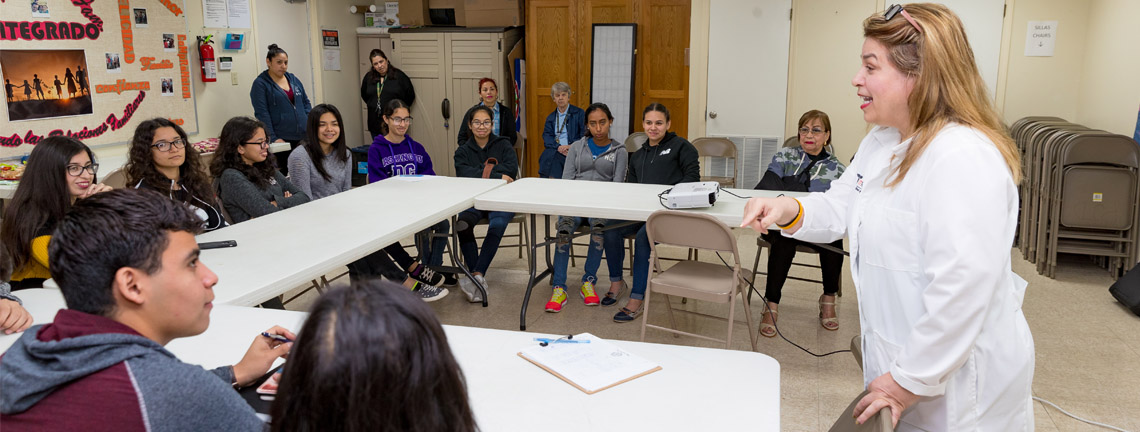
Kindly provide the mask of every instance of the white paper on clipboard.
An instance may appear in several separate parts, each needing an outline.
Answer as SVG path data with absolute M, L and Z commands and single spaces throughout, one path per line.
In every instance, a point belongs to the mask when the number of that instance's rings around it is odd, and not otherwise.
M 519 355 L 583 391 L 591 394 L 662 369 L 660 366 L 650 361 L 630 353 L 611 343 L 588 333 L 574 335 L 574 340 L 590 340 L 590 343 L 552 343 L 544 347 L 538 345 L 522 350 Z

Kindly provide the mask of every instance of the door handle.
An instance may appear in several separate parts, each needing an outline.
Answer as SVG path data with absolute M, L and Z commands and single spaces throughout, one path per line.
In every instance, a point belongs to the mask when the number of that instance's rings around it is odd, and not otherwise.
M 449 99 L 445 98 L 442 102 L 441 106 L 442 116 L 444 120 L 444 126 L 445 128 L 449 127 L 450 111 L 450 103 Z
M 710 111 L 708 115 L 709 115 L 710 118 L 715 119 L 716 119 L 718 114 L 717 113 L 716 111 Z

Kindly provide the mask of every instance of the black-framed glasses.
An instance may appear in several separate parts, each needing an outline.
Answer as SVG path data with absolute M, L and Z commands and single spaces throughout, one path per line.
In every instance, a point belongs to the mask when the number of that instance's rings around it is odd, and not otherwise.
M 897 15 L 901 14 L 921 35 L 923 29 L 918 24 L 900 4 L 894 4 L 887 9 L 884 13 L 884 17 L 886 21 L 889 21 Z
M 68 174 L 73 177 L 79 177 L 85 171 L 89 172 L 92 176 L 96 175 L 96 171 L 98 170 L 99 164 L 95 163 L 92 163 L 84 166 L 80 166 L 76 164 L 71 164 L 67 165 L 66 169 Z
M 805 127 L 798 130 L 801 135 L 819 135 L 825 132 L 822 128 L 812 128 L 810 129 Z
M 390 117 L 392 123 L 397 124 L 408 124 L 412 121 L 413 117 L 409 116 L 410 117 Z
M 490 127 L 493 126 L 493 120 L 479 121 L 473 121 L 475 120 L 471 121 L 472 126 Z
M 261 141 L 243 142 L 244 145 L 256 145 L 262 148 L 268 148 L 270 144 L 268 140 L 263 140 Z
M 185 147 L 185 142 L 180 138 L 170 141 L 159 141 L 153 144 L 152 143 L 152 147 L 157 148 L 159 151 L 164 152 L 170 151 L 173 147 L 174 148 L 180 149 Z

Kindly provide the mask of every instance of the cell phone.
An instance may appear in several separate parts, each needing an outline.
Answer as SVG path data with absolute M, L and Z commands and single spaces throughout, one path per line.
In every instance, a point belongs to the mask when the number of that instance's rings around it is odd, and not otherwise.
M 234 240 L 227 240 L 223 241 L 209 242 L 202 243 L 198 243 L 199 249 L 203 250 L 208 249 L 222 248 L 231 247 L 236 247 L 238 243 Z

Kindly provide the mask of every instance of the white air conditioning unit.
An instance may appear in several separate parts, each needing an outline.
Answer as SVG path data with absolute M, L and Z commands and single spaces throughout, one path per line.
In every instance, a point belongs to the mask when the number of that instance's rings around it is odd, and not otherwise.
M 780 149 L 781 137 L 764 137 L 722 136 L 733 142 L 736 146 L 739 159 L 739 170 L 736 174 L 736 188 L 751 189 L 757 185 L 775 154 Z M 732 177 L 733 162 L 730 158 L 709 157 L 706 169 L 707 175 L 721 177 Z

